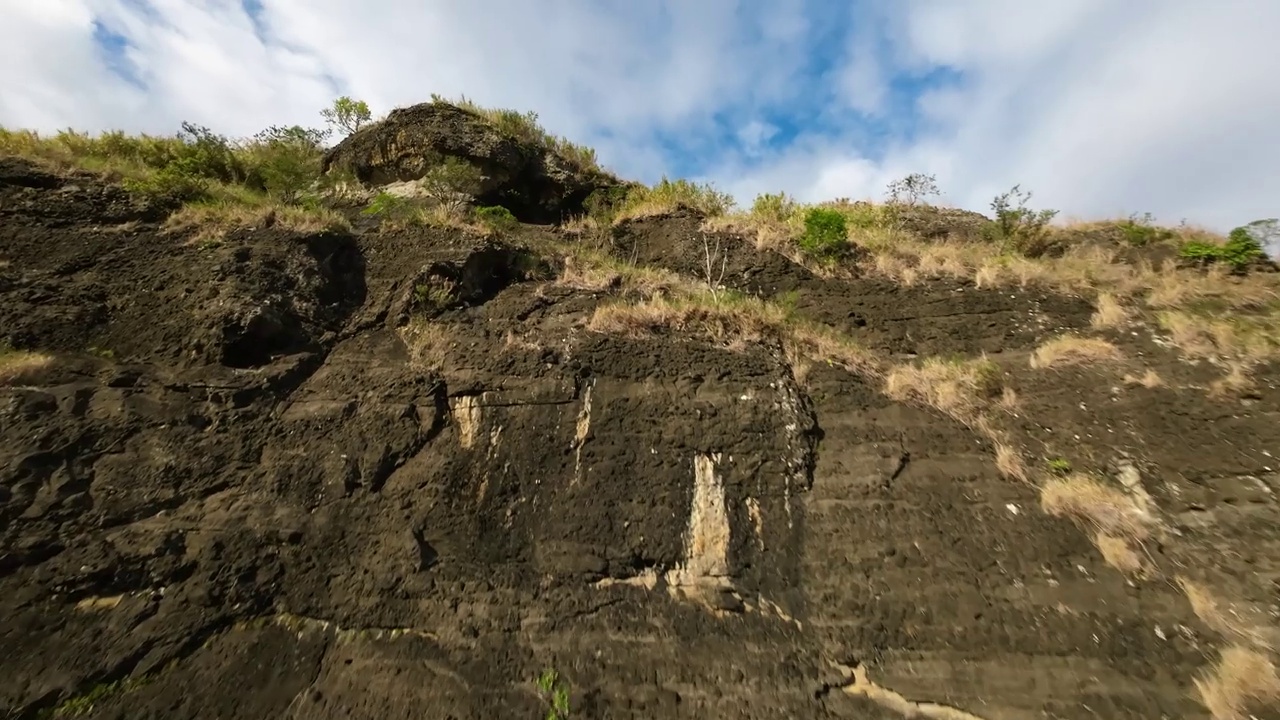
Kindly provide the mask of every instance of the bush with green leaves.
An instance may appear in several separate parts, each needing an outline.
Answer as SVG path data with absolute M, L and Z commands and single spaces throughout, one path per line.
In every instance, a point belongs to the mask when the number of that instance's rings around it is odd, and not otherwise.
M 480 169 L 463 159 L 449 156 L 432 166 L 419 181 L 424 193 L 442 206 L 452 211 L 460 209 L 475 198 L 481 191 L 485 177 Z
M 804 217 L 804 232 L 797 241 L 806 255 L 822 261 L 834 261 L 849 251 L 848 227 L 845 215 L 838 210 L 816 207 L 808 210 Z
M 293 203 L 319 179 L 323 153 L 323 142 L 329 135 L 328 131 L 295 126 L 289 127 L 272 126 L 256 134 L 251 141 L 245 144 L 245 153 L 251 179 L 250 184 L 258 187 L 274 198 L 286 203 Z
M 493 230 L 503 232 L 511 230 L 518 226 L 518 219 L 504 206 L 484 206 L 476 209 L 474 214 L 477 220 Z
M 1222 263 L 1230 266 L 1236 270 L 1241 270 L 1253 263 L 1266 257 L 1263 243 L 1250 231 L 1258 227 L 1266 227 L 1270 224 L 1275 224 L 1274 220 L 1268 221 L 1256 221 L 1248 225 L 1235 228 L 1230 232 L 1226 243 L 1218 244 L 1195 240 L 1184 243 L 1179 251 L 1183 258 L 1205 264 Z
M 1012 251 L 1031 256 L 1039 255 L 1044 249 L 1048 233 L 1048 225 L 1059 211 L 1047 209 L 1036 211 L 1025 206 L 1031 197 L 1030 191 L 1021 191 L 1020 185 L 1015 185 L 1011 190 L 994 198 L 991 205 L 995 218 L 988 232 L 989 238 L 1002 244 L 1006 251 Z M 1017 201 L 1016 206 L 1011 203 L 1011 198 Z

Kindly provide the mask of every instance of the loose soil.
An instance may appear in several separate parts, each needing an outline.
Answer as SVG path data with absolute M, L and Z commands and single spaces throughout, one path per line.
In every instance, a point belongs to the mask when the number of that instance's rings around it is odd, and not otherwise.
M 11 160 L 0 165 L 0 341 L 54 356 L 42 375 L 0 389 L 0 706 L 4 717 L 179 718 L 544 718 L 534 679 L 551 666 L 569 682 L 574 718 L 896 718 L 900 717 L 1207 718 L 1191 682 L 1222 644 L 1173 583 L 1128 578 L 1106 565 L 1084 531 L 1040 512 L 1035 488 L 1001 478 L 989 440 L 935 411 L 888 401 L 875 380 L 822 364 L 802 374 L 770 343 L 727 349 L 697 338 L 609 336 L 586 328 L 592 311 L 611 296 L 558 287 L 524 235 L 484 240 L 445 230 L 317 236 L 244 229 L 213 245 L 161 232 L 163 213 L 88 178 L 53 177 Z M 889 356 L 994 356 L 1023 400 L 1011 423 L 1028 454 L 1064 456 L 1082 469 L 1108 471 L 1127 458 L 1177 534 L 1156 550 L 1158 562 L 1256 602 L 1275 602 L 1277 466 L 1260 450 L 1280 448 L 1274 372 L 1246 402 L 1209 397 L 1205 369 L 1186 365 L 1148 336 L 1116 335 L 1131 363 L 1157 369 L 1168 382 L 1155 390 L 1122 383 L 1115 368 L 1031 370 L 1029 351 L 1059 331 L 1086 327 L 1092 308 L 1085 298 L 939 284 L 905 288 L 871 276 L 823 280 L 782 257 L 730 238 L 725 285 L 772 297 L 794 292 L 796 309 Z M 696 276 L 702 251 L 695 217 L 633 222 L 615 237 L 619 255 Z M 449 286 L 453 298 L 424 311 L 420 289 Z

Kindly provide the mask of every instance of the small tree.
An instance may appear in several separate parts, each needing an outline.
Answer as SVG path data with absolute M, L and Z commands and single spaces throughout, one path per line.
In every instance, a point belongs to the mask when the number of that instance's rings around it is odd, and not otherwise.
M 993 228 L 995 239 L 1003 243 L 1006 250 L 1011 249 L 1029 255 L 1037 254 L 1043 250 L 1043 242 L 1047 234 L 1047 225 L 1057 214 L 1057 210 L 1045 210 L 1035 211 L 1025 206 L 1033 194 L 1029 191 L 1021 191 L 1020 185 L 1015 185 L 1011 190 L 993 199 L 991 206 L 996 216 Z M 1017 200 L 1016 207 L 1011 204 L 1011 197 Z
M 367 104 L 362 101 L 356 101 L 345 95 L 335 100 L 332 106 L 321 111 L 321 115 L 330 126 L 347 135 L 355 132 L 371 120 L 371 113 Z
M 419 181 L 426 195 L 434 200 L 450 213 L 458 212 L 480 192 L 485 177 L 480 169 L 464 160 L 454 157 L 446 157 L 438 164 L 430 168 Z
M 936 183 L 936 177 L 930 174 L 914 173 L 888 184 L 887 192 L 891 203 L 913 205 L 928 197 L 939 196 L 940 192 Z

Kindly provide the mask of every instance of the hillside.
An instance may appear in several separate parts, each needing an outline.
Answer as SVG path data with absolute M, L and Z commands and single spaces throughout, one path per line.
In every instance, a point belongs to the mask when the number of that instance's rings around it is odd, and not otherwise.
M 1246 226 L 1228 236 L 1130 219 L 1056 224 L 1017 189 L 993 203 L 993 218 L 929 204 L 931 179 L 912 175 L 884 200 L 803 205 L 779 193 L 738 212 L 716 189 L 678 180 L 643 187 L 600 169 L 590 151 L 542 132 L 533 116 L 437 100 L 364 123 L 331 147 L 306 128 L 277 128 L 238 144 L 191 125 L 177 138 L 0 133 L 0 646 L 0 715 L 16 718 L 810 718 L 1280 718 L 1277 670 L 1280 488 L 1280 276 Z

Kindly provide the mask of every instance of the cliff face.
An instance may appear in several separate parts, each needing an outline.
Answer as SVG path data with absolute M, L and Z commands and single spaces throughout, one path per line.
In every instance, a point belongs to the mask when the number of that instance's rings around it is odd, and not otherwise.
M 605 323 L 601 309 L 637 301 L 637 290 L 608 273 L 584 280 L 564 234 L 529 226 L 486 238 L 444 228 L 309 235 L 264 228 L 235 231 L 216 244 L 161 231 L 163 213 L 89 177 L 55 176 L 7 159 L 0 175 L 0 332 L 12 347 L 44 353 L 0 384 L 0 705 L 12 717 L 81 713 L 95 718 L 502 718 L 546 715 L 533 679 L 550 666 L 569 684 L 573 717 L 1090 718 L 1209 717 L 1192 683 L 1229 637 L 1197 615 L 1174 576 L 1264 609 L 1275 591 L 1276 474 L 1262 450 L 1280 451 L 1279 395 L 1267 376 L 1244 400 L 1209 397 L 1207 368 L 1187 364 L 1148 331 L 1108 331 L 1109 341 L 1165 383 L 1127 384 L 1114 367 L 1035 368 L 1033 353 L 1049 336 L 1090 327 L 1091 301 L 1049 291 L 938 280 L 908 285 L 871 275 L 823 276 L 732 233 L 707 233 L 691 212 L 622 223 L 610 233 L 609 251 L 638 265 L 695 277 L 705 268 L 710 236 L 723 256 L 722 291 L 791 299 L 795 322 L 840 332 L 870 353 L 865 364 L 807 359 L 770 331 L 736 335 L 729 322 L 654 315 Z M 1118 484 L 1159 531 L 1143 536 L 1141 572 L 1121 573 L 1103 560 L 1107 545 L 1066 517 L 1043 512 L 1044 490 L 1013 478 L 1002 442 L 1033 458 L 1061 452 Z M 887 369 L 922 356 L 976 358 L 986 352 L 1006 390 L 1000 417 L 967 415 L 941 399 L 895 392 Z

